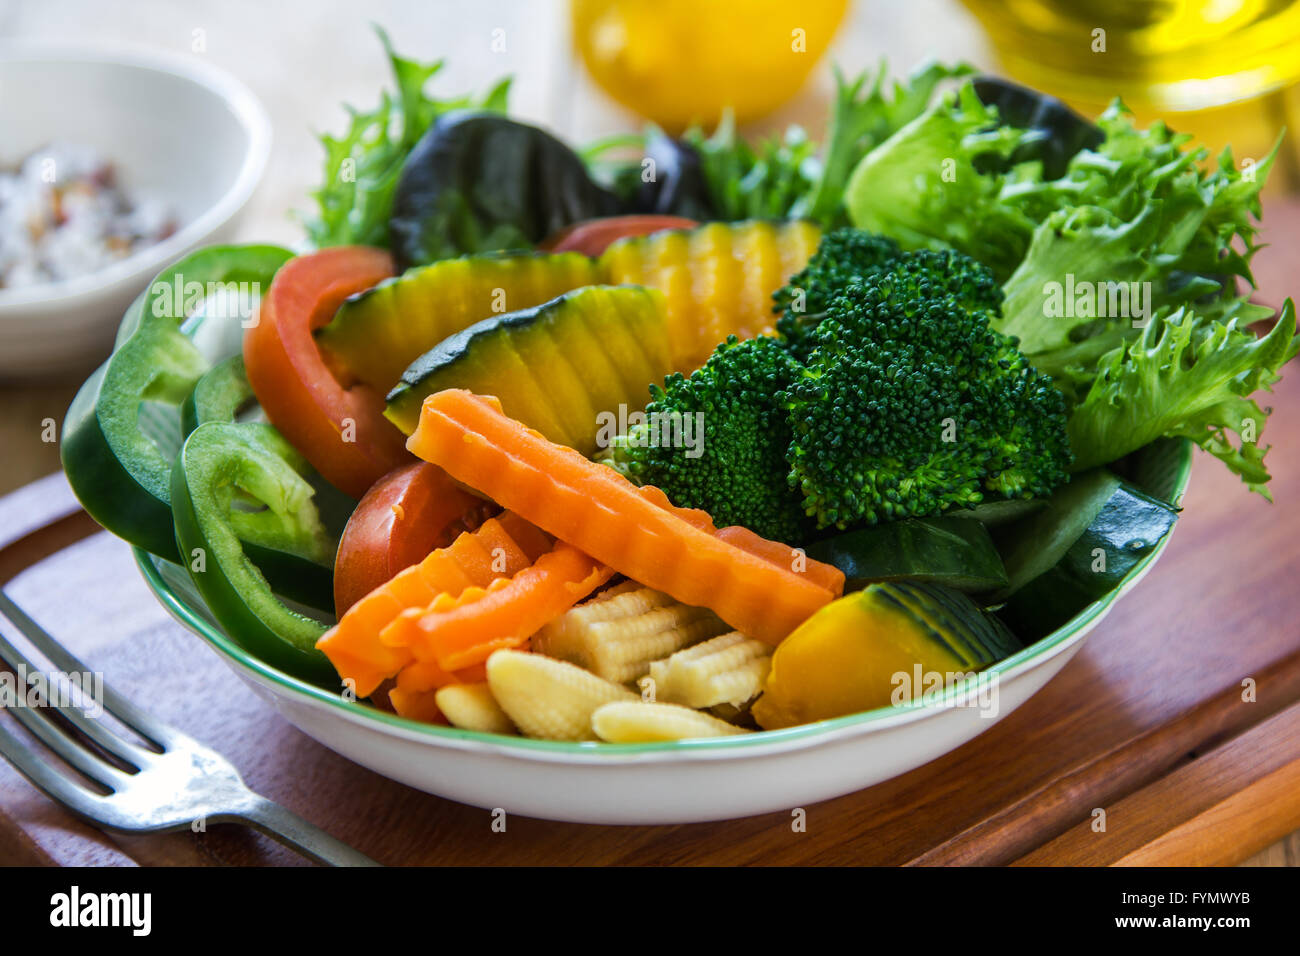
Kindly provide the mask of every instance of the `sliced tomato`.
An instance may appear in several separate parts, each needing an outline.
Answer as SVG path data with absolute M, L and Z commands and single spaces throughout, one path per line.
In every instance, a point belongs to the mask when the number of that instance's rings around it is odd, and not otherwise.
M 692 219 L 663 215 L 628 215 L 585 220 L 565 228 L 542 243 L 542 248 L 552 252 L 577 251 L 592 257 L 600 256 L 610 244 L 617 240 L 630 236 L 638 236 L 669 229 L 687 229 L 696 227 L 698 223 Z
M 334 592 L 336 609 L 339 616 L 366 594 L 393 578 L 396 574 L 424 559 L 430 552 L 450 544 L 459 533 L 477 528 L 497 507 L 462 488 L 440 468 L 425 462 L 412 462 L 385 475 L 369 489 L 350 518 L 341 538 L 334 567 Z
M 347 296 L 366 290 L 394 273 L 389 253 L 372 247 L 334 247 L 290 260 L 277 273 L 261 303 L 259 320 L 245 334 L 244 355 L 248 379 L 268 418 L 330 483 L 359 499 L 373 483 L 394 468 L 410 461 L 401 432 L 383 417 L 384 396 L 362 384 L 345 389 L 325 365 L 311 332 L 329 321 Z

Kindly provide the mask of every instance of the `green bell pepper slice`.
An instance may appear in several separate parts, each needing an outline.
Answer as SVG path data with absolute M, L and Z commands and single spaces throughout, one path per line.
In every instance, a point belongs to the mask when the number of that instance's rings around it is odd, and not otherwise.
M 333 588 L 333 546 L 330 551 L 330 562 L 322 564 L 316 554 L 295 552 L 293 540 L 268 541 L 244 539 L 246 552 L 267 578 L 275 592 L 316 609 L 332 612 L 335 606 Z M 265 421 L 246 373 L 242 355 L 235 355 L 215 365 L 200 378 L 180 409 L 182 434 L 188 436 L 201 425 L 210 422 Z M 331 485 L 308 466 L 306 478 L 313 488 L 315 504 L 333 543 L 337 542 L 356 505 L 355 501 Z
M 116 535 L 165 559 L 178 561 L 170 507 L 170 473 L 183 438 L 179 408 L 214 361 L 239 353 L 245 316 L 243 290 L 259 294 L 293 253 L 270 245 L 212 246 L 191 254 L 164 270 L 129 308 L 120 327 L 113 355 L 85 382 L 70 407 L 64 423 L 61 457 L 69 482 L 83 506 L 94 519 Z
M 195 585 L 213 615 L 232 639 L 263 661 L 290 674 L 323 685 L 338 684 L 337 673 L 315 644 L 328 625 L 286 605 L 274 592 L 262 567 L 269 555 L 307 556 L 323 568 L 331 568 L 336 547 L 317 510 L 307 462 L 272 426 L 260 423 L 211 422 L 201 424 L 188 436 L 170 474 L 170 493 L 177 547 Z
M 297 553 L 293 540 L 244 539 L 246 553 L 264 574 L 275 592 L 312 608 L 332 612 L 334 608 L 333 579 L 333 548 L 357 503 L 327 482 L 308 466 L 305 477 L 314 489 L 314 501 L 331 539 L 330 561 L 321 563 L 318 548 L 311 553 Z M 180 409 L 182 434 L 187 436 L 203 424 L 214 422 L 233 423 L 240 419 L 261 420 L 262 413 L 246 374 L 242 355 L 235 355 L 215 365 L 200 378 Z
M 241 413 L 256 405 L 256 397 L 247 378 L 242 354 L 233 356 L 216 364 L 200 378 L 180 409 L 182 434 L 188 437 L 199 425 L 209 422 L 235 422 Z

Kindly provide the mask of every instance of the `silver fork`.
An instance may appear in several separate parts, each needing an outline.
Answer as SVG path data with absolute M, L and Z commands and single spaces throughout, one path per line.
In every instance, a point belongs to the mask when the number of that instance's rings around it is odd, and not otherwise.
M 197 820 L 207 823 L 237 822 L 248 825 L 320 863 L 338 866 L 375 866 L 379 864 L 279 805 L 249 790 L 236 769 L 224 757 L 187 735 L 151 717 L 108 687 L 102 686 L 102 710 L 154 746 L 147 748 L 112 731 L 109 726 L 72 703 L 6 707 L 22 726 L 65 763 L 108 792 L 99 794 L 67 777 L 0 723 L 0 754 L 40 790 L 78 816 L 103 829 L 131 833 L 167 832 L 190 829 Z M 0 591 L 0 613 L 64 674 L 87 674 L 90 670 Z M 16 672 L 41 671 L 0 633 L 0 659 Z M 104 753 L 98 753 L 68 732 L 51 717 L 55 713 Z M 125 766 L 125 770 L 104 757 L 105 753 Z

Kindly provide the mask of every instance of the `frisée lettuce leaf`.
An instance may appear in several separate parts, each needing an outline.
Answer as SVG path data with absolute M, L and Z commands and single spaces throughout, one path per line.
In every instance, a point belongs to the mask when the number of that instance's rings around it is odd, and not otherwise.
M 397 184 L 406 156 L 438 117 L 454 109 L 471 108 L 504 113 L 511 79 L 502 79 L 480 98 L 468 95 L 447 99 L 434 99 L 424 92 L 429 82 L 443 67 L 442 60 L 425 63 L 397 56 L 385 31 L 375 27 L 390 64 L 397 91 L 383 91 L 379 105 L 368 112 L 349 107 L 350 123 L 342 136 L 320 135 L 325 152 L 321 183 L 312 193 L 317 206 L 316 213 L 303 219 L 309 240 L 317 248 L 336 245 L 359 244 L 387 247 L 389 243 L 389 216 Z
M 1276 382 L 1281 365 L 1296 355 L 1294 310 L 1289 302 L 1271 332 L 1259 338 L 1248 327 L 1274 314 L 1242 293 L 1241 286 L 1254 287 L 1250 263 L 1258 247 L 1259 196 L 1278 149 L 1259 162 L 1236 162 L 1229 148 L 1216 157 L 1159 121 L 1142 130 L 1118 99 L 1097 119 L 1094 136 L 1075 123 L 1072 140 L 1043 150 L 1041 137 L 1069 133 L 1027 121 L 1033 110 L 1000 112 L 995 103 L 982 101 L 973 82 L 946 96 L 867 154 L 852 173 L 845 201 L 853 224 L 895 239 L 906 248 L 954 248 L 983 261 L 1003 281 L 1004 301 L 992 327 L 1017 339 L 1022 352 L 1066 397 L 1075 471 L 1109 463 L 1162 436 L 1186 437 L 1221 460 L 1253 490 L 1264 493 L 1266 446 L 1257 444 L 1267 413 L 1249 395 Z M 1059 157 L 1074 150 L 1062 168 Z
M 1268 412 L 1249 396 L 1276 383 L 1280 367 L 1300 352 L 1300 342 L 1295 339 L 1296 318 L 1293 303 L 1288 298 L 1272 331 L 1261 337 L 1239 327 L 1236 318 L 1225 322 L 1200 318 L 1185 308 L 1152 320 L 1137 339 L 1102 356 L 1092 385 L 1066 424 L 1077 470 L 1107 463 L 1164 436 L 1184 436 L 1223 462 L 1253 490 L 1269 497 L 1264 485 L 1270 478 L 1262 460 L 1267 449 L 1257 442 Z

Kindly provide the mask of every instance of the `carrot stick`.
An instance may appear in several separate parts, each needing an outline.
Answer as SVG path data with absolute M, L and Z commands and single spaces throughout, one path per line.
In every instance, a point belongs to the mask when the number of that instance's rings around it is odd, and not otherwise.
M 635 580 L 669 594 L 683 603 L 711 608 L 732 627 L 774 645 L 842 591 L 842 583 L 830 588 L 715 536 L 708 529 L 659 504 L 612 468 L 590 461 L 574 450 L 554 443 L 501 412 L 499 402 L 453 388 L 433 394 L 425 400 L 419 426 L 408 440 L 409 450 L 588 555 Z
M 395 687 L 389 691 L 389 699 L 397 715 L 420 722 L 445 725 L 449 723 L 436 704 L 436 692 L 404 692 Z
M 716 527 L 707 512 L 700 509 L 685 508 L 674 505 L 662 490 L 650 484 L 639 488 L 643 497 L 657 506 L 671 511 L 688 522 L 724 541 L 778 566 L 805 575 L 809 580 L 838 594 L 842 593 L 845 575 L 837 567 L 807 557 L 802 549 L 796 549 L 786 544 L 764 538 L 748 528 L 741 526 Z
M 453 683 L 474 683 L 486 680 L 486 668 L 484 664 L 479 664 L 453 671 L 444 670 L 434 659 L 412 662 L 398 675 L 396 683 L 397 688 L 412 693 L 417 693 L 435 690 Z
M 663 509 L 673 513 L 695 527 L 712 534 L 718 532 L 710 514 L 701 509 L 685 508 L 673 505 L 667 495 L 658 487 L 651 485 L 639 486 L 638 491 L 645 500 Z

